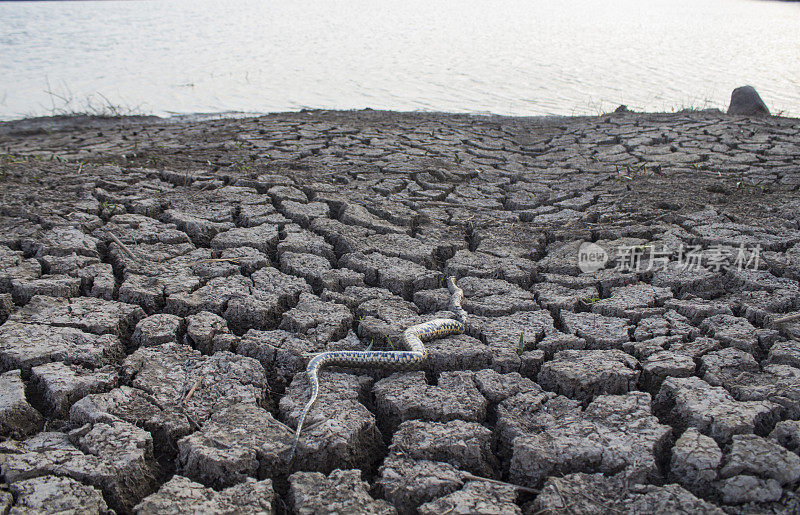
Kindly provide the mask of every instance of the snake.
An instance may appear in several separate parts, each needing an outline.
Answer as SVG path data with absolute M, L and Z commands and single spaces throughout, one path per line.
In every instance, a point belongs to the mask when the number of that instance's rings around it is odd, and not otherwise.
M 324 366 L 334 366 L 380 368 L 403 370 L 418 368 L 427 360 L 428 352 L 423 342 L 465 332 L 467 312 L 461 306 L 464 297 L 463 290 L 456 285 L 455 277 L 449 276 L 446 281 L 448 289 L 451 295 L 448 310 L 455 314 L 456 319 L 435 319 L 409 327 L 402 334 L 401 343 L 406 350 L 398 351 L 356 351 L 350 350 L 323 352 L 314 356 L 307 364 L 306 373 L 311 389 L 311 394 L 299 418 L 292 446 L 289 455 L 289 462 L 293 458 L 301 433 L 304 421 L 317 400 L 319 392 L 319 383 L 318 374 Z

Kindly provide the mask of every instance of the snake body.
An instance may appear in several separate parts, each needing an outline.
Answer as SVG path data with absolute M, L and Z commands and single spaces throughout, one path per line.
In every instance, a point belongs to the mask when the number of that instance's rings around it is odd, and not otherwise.
M 322 367 L 331 365 L 361 367 L 376 367 L 402 370 L 419 367 L 427 359 L 428 353 L 423 342 L 455 334 L 462 334 L 465 330 L 467 313 L 462 309 L 463 291 L 456 284 L 454 277 L 448 277 L 447 286 L 451 295 L 449 309 L 456 315 L 456 319 L 436 319 L 407 328 L 402 335 L 401 342 L 407 350 L 403 351 L 337 351 L 320 353 L 311 359 L 307 365 L 306 372 L 311 388 L 311 395 L 299 419 L 292 447 L 289 456 L 289 461 L 293 457 L 302 429 L 305 418 L 317 400 L 319 389 L 318 373 Z

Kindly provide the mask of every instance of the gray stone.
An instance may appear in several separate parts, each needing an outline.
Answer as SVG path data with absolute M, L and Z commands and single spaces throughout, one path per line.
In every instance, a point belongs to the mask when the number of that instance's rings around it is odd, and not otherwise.
M 693 427 L 702 433 L 714 438 L 720 444 L 728 443 L 735 434 L 746 434 L 756 432 L 764 434 L 771 430 L 778 418 L 780 406 L 768 401 L 737 401 L 724 388 L 712 386 L 697 377 L 675 378 L 670 377 L 664 381 L 654 403 L 654 409 L 679 428 Z
M 160 346 L 141 348 L 125 360 L 122 369 L 122 382 L 129 385 L 114 389 L 107 393 L 89 395 L 74 404 L 70 411 L 70 421 L 76 426 L 90 421 L 107 420 L 110 416 L 141 425 L 154 434 L 156 446 L 160 451 L 175 449 L 175 441 L 196 429 L 216 412 L 230 405 L 258 404 L 264 402 L 266 383 L 263 367 L 254 359 L 235 355 L 228 352 L 219 352 L 211 356 L 205 356 L 185 345 L 165 344 Z
M 19 481 L 10 485 L 10 491 L 15 500 L 14 504 L 9 513 L 16 515 L 26 513 L 108 513 L 108 508 L 102 494 L 97 488 L 89 486 L 69 477 L 50 476 L 48 475 Z
M 441 274 L 427 269 L 411 261 L 383 255 L 378 253 L 364 254 L 356 252 L 342 256 L 339 261 L 338 265 L 355 271 L 364 274 L 366 284 L 382 287 L 408 300 L 412 299 L 414 292 L 423 289 L 430 289 L 438 287 L 440 283 Z
M 323 344 L 338 340 L 345 337 L 353 322 L 353 316 L 345 306 L 332 302 L 323 302 L 315 295 L 304 293 L 300 297 L 298 304 L 288 312 L 284 313 L 280 328 L 287 331 L 303 335 L 304 338 Z
M 670 351 L 660 351 L 649 356 L 642 365 L 642 369 L 641 384 L 642 388 L 656 395 L 662 383 L 667 377 L 688 377 L 694 374 L 696 366 L 694 359 L 692 357 L 682 353 Z
M 753 502 L 759 503 L 777 501 L 782 497 L 783 491 L 779 483 L 772 479 L 763 479 L 752 476 L 744 475 L 741 475 L 722 480 L 718 482 L 717 487 L 719 491 L 723 502 L 727 504 L 741 504 Z
M 736 87 L 732 93 L 729 107 L 727 113 L 731 115 L 760 116 L 770 116 L 769 110 L 753 86 L 748 86 Z
M 703 379 L 712 385 L 725 387 L 737 400 L 747 401 L 756 400 L 769 400 L 783 407 L 782 416 L 793 418 L 800 417 L 800 369 L 784 365 L 767 365 L 762 369 L 751 355 L 733 347 L 710 353 L 701 358 Z
M 147 432 L 120 420 L 109 420 L 80 427 L 69 434 L 43 432 L 22 442 L 11 441 L 0 444 L 0 467 L 5 478 L 11 485 L 23 481 L 38 477 L 53 475 L 68 477 L 100 489 L 111 508 L 121 512 L 128 512 L 143 498 L 154 490 L 159 470 L 153 455 L 152 438 Z
M 31 368 L 31 374 L 32 386 L 37 396 L 42 402 L 48 415 L 57 418 L 67 418 L 71 406 L 77 401 L 90 394 L 107 392 L 116 387 L 118 383 L 118 372 L 112 367 L 108 366 L 95 370 L 86 369 L 78 365 L 70 365 L 59 362 L 53 362 L 44 364 Z
M 429 501 L 418 508 L 420 515 L 436 515 L 444 513 L 463 515 L 473 515 L 522 514 L 520 507 L 516 504 L 517 492 L 513 485 L 504 485 L 480 481 L 468 481 L 462 489 L 433 501 Z
M 145 318 L 138 322 L 135 328 L 132 338 L 132 342 L 135 347 L 148 347 L 155 346 L 167 343 L 177 343 L 180 335 L 184 327 L 184 320 L 176 315 L 166 314 L 156 314 Z
M 426 370 L 437 376 L 443 371 L 470 370 L 481 370 L 489 367 L 492 362 L 493 356 L 492 349 L 475 338 L 462 334 L 434 340 L 425 343 L 428 354 L 428 358 L 424 366 Z
M 786 448 L 800 455 L 800 421 L 796 420 L 785 420 L 777 423 L 774 429 L 769 436 Z
M 382 497 L 386 499 L 394 505 L 401 514 L 414 514 L 418 507 L 423 504 L 450 494 L 462 488 L 465 482 L 464 477 L 465 473 L 446 463 L 423 460 L 411 460 L 398 453 L 391 453 L 386 458 L 380 468 L 376 486 Z
M 44 420 L 40 413 L 28 403 L 25 394 L 25 387 L 19 370 L 14 370 L 0 375 L 0 436 L 10 436 L 16 438 L 22 438 L 42 430 Z
M 733 347 L 754 354 L 760 352 L 758 339 L 756 336 L 756 329 L 746 319 L 729 315 L 719 314 L 721 315 L 715 315 L 704 320 L 701 326 L 704 331 L 710 336 L 720 341 L 723 345 Z
M 235 224 L 230 221 L 226 221 L 218 222 L 173 209 L 167 209 L 162 215 L 160 220 L 166 223 L 172 224 L 180 230 L 186 233 L 195 245 L 202 246 L 208 246 L 217 234 L 222 233 L 235 228 Z
M 540 494 L 526 509 L 526 513 L 559 513 L 567 511 L 584 515 L 603 515 L 610 512 L 643 515 L 654 513 L 705 513 L 720 515 L 725 513 L 714 505 L 699 499 L 678 485 L 670 484 L 660 487 L 656 486 L 631 484 L 621 473 L 610 477 L 603 474 L 572 473 L 563 477 L 552 477 L 547 480 Z
M 690 341 L 694 340 L 701 334 L 700 330 L 690 324 L 688 319 L 674 311 L 670 310 L 660 315 L 643 319 L 639 321 L 634 331 L 633 336 L 636 341 L 641 341 L 648 340 L 660 337 L 675 337 L 680 340 L 685 340 Z
M 560 314 L 561 320 L 565 331 L 584 339 L 587 343 L 587 348 L 600 350 L 615 349 L 620 349 L 623 343 L 630 340 L 629 332 L 630 328 L 627 320 L 614 317 L 608 317 L 593 313 L 573 313 L 564 311 Z
M 699 495 L 707 496 L 713 492 L 712 484 L 717 478 L 718 471 L 722 462 L 723 454 L 719 447 L 713 439 L 699 433 L 696 428 L 689 427 L 676 442 L 672 452 L 670 467 L 670 472 L 673 478 L 685 487 Z
M 576 311 L 582 306 L 599 298 L 599 293 L 596 287 L 592 286 L 580 289 L 572 288 L 555 283 L 544 282 L 535 284 L 533 287 L 537 302 L 543 307 L 549 310 L 559 310 Z
M 137 514 L 146 514 L 159 513 L 173 515 L 203 513 L 218 515 L 238 513 L 243 514 L 274 514 L 275 495 L 270 478 L 260 481 L 249 478 L 238 484 L 220 491 L 216 491 L 177 474 L 156 492 L 147 497 L 134 507 L 133 512 Z
M 123 343 L 115 336 L 109 334 L 99 335 L 90 334 L 74 328 L 34 324 L 25 324 L 8 321 L 0 327 L 0 370 L 21 369 L 27 374 L 33 366 L 54 361 L 62 361 L 69 364 L 78 364 L 88 368 L 99 368 L 105 365 L 119 362 L 124 355 Z
M 469 313 L 481 316 L 493 317 L 510 315 L 518 311 L 532 311 L 538 309 L 533 295 L 518 286 L 502 280 L 494 279 L 485 279 L 469 277 L 464 277 L 457 282 L 458 286 L 462 288 L 464 292 L 463 308 Z
M 513 451 L 509 473 L 511 482 L 536 488 L 549 476 L 577 470 L 613 473 L 624 470 L 627 477 L 638 482 L 659 477 L 657 464 L 666 449 L 672 429 L 659 423 L 657 418 L 651 415 L 649 393 L 633 392 L 625 395 L 600 395 L 588 405 L 585 411 L 573 411 L 568 415 L 545 420 L 541 431 L 522 435 L 513 440 Z
M 139 306 L 89 297 L 82 297 L 70 299 L 37 295 L 30 300 L 28 304 L 9 317 L 11 321 L 30 324 L 43 324 L 61 327 L 72 327 L 86 332 L 100 335 L 105 334 L 112 334 L 124 341 L 128 341 L 138 322 L 145 317 L 145 313 Z
M 528 287 L 532 284 L 538 265 L 533 261 L 527 259 L 510 257 L 506 258 L 499 258 L 483 252 L 471 252 L 467 250 L 458 250 L 453 257 L 447 261 L 445 276 L 486 278 L 491 279 L 501 279 L 524 288 Z
M 411 420 L 402 423 L 393 436 L 390 452 L 398 452 L 411 459 L 444 462 L 482 477 L 499 478 L 498 463 L 492 451 L 492 432 L 478 423 L 455 420 L 444 423 Z
M 778 364 L 791 366 L 800 369 L 800 341 L 796 340 L 787 340 L 789 341 L 778 342 L 771 346 L 767 359 L 766 364 Z
M 638 364 L 636 359 L 620 350 L 566 350 L 557 352 L 552 361 L 544 363 L 536 380 L 543 388 L 571 398 L 582 400 L 590 400 L 600 394 L 622 394 L 634 390 L 639 377 Z
M 783 485 L 795 483 L 800 477 L 800 457 L 772 441 L 755 435 L 734 435 L 729 449 L 726 455 L 726 462 L 720 471 L 720 478 L 728 478 L 744 474 L 757 476 L 767 479 L 774 479 Z
M 553 318 L 547 310 L 538 310 L 534 311 L 524 311 L 501 317 L 489 317 L 480 319 L 473 316 L 468 319 L 469 326 L 478 326 L 480 337 L 491 349 L 493 355 L 492 362 L 492 368 L 502 373 L 513 372 L 520 372 L 522 365 L 522 360 L 519 351 L 521 346 L 524 350 L 533 350 L 536 346 L 536 342 L 541 340 L 546 334 L 556 334 Z M 523 339 L 522 346 L 519 339 Z
M 318 400 L 308 415 L 292 462 L 294 467 L 328 473 L 337 468 L 361 467 L 368 469 L 379 461 L 385 452 L 385 446 L 374 415 L 365 407 L 372 384 L 370 377 L 324 371 L 319 377 L 320 384 Z M 294 428 L 310 395 L 306 373 L 296 375 L 279 404 L 281 416 Z
M 221 233 L 213 237 L 210 243 L 211 248 L 221 250 L 242 247 L 251 247 L 267 255 L 274 255 L 279 238 L 277 227 L 269 222 L 255 227 L 237 228 Z
M 212 354 L 217 350 L 214 345 L 215 337 L 219 335 L 228 334 L 229 332 L 225 319 L 215 314 L 205 311 L 186 317 L 186 333 L 187 341 L 195 348 L 206 354 Z
M 458 419 L 467 421 L 482 422 L 485 418 L 488 403 L 476 387 L 473 378 L 475 373 L 458 371 L 442 373 L 436 386 L 428 385 L 423 371 L 404 373 L 397 373 L 376 383 L 373 388 L 375 399 L 375 406 L 380 417 L 380 422 L 393 429 L 406 420 L 420 419 L 430 421 L 445 422 Z
M 369 485 L 361 479 L 360 470 L 341 470 L 337 469 L 330 473 L 327 477 L 320 472 L 296 472 L 289 477 L 290 486 L 288 496 L 289 503 L 294 513 L 305 515 L 321 513 L 354 513 L 375 515 L 380 514 L 396 514 L 397 510 L 384 500 L 374 500 L 369 493 Z
M 262 408 L 253 404 L 239 404 L 217 410 L 206 420 L 201 429 L 177 441 L 178 452 L 177 473 L 216 489 L 228 487 L 244 481 L 249 477 L 270 477 L 288 473 L 287 459 L 292 440 L 292 433 L 288 428 L 273 418 L 271 414 Z
M 14 308 L 14 306 L 11 294 L 7 293 L 0 293 L 0 324 L 4 323 L 12 312 Z
M 20 304 L 27 304 L 34 296 L 38 295 L 69 298 L 80 296 L 82 282 L 79 278 L 63 275 L 46 275 L 36 279 L 28 280 L 12 279 L 11 284 L 12 296 L 15 303 Z
M 591 304 L 591 311 L 609 317 L 625 318 L 635 323 L 644 318 L 664 312 L 663 304 L 673 296 L 670 288 L 656 287 L 642 283 L 638 284 L 612 288 L 610 297 L 598 301 Z
M 317 255 L 285 251 L 281 253 L 279 258 L 281 271 L 287 274 L 301 277 L 307 281 L 316 292 L 320 292 L 325 285 L 327 277 L 333 269 L 328 259 Z

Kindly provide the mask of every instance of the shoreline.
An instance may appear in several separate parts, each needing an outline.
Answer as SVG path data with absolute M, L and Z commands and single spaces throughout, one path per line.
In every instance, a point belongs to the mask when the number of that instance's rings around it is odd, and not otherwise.
M 10 494 L 0 487 L 0 511 L 23 503 L 46 512 L 54 507 L 34 493 L 44 488 L 80 511 L 165 511 L 169 509 L 299 511 L 539 513 L 578 508 L 594 512 L 793 512 L 800 508 L 800 407 L 800 118 L 743 118 L 709 110 L 668 113 L 611 113 L 595 117 L 512 117 L 388 111 L 311 111 L 196 121 L 145 118 L 40 120 L 0 123 L 0 402 L 0 468 Z M 441 280 L 457 276 L 468 315 L 466 333 L 427 342 L 428 358 L 420 372 L 341 368 L 322 372 L 320 394 L 292 462 L 286 456 L 309 389 L 303 371 L 309 354 L 338 350 L 391 350 L 406 328 L 443 316 L 449 298 Z M 586 271 L 599 255 L 607 267 Z M 625 268 L 625 250 L 640 257 Z M 701 261 L 692 268 L 688 249 Z

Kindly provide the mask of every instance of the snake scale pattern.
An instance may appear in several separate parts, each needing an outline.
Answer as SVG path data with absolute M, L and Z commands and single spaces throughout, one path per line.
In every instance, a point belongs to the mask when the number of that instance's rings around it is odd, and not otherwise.
M 311 390 L 311 395 L 299 419 L 292 447 L 289 456 L 289 461 L 293 457 L 298 443 L 304 421 L 317 399 L 319 391 L 318 373 L 325 366 L 379 367 L 400 370 L 415 368 L 423 364 L 427 358 L 428 353 L 423 342 L 455 334 L 462 334 L 465 330 L 467 312 L 462 309 L 463 291 L 457 285 L 454 277 L 447 277 L 447 286 L 451 296 L 448 309 L 456 315 L 456 319 L 435 319 L 406 329 L 401 338 L 405 351 L 338 351 L 321 353 L 312 358 L 307 365 L 306 371 Z

